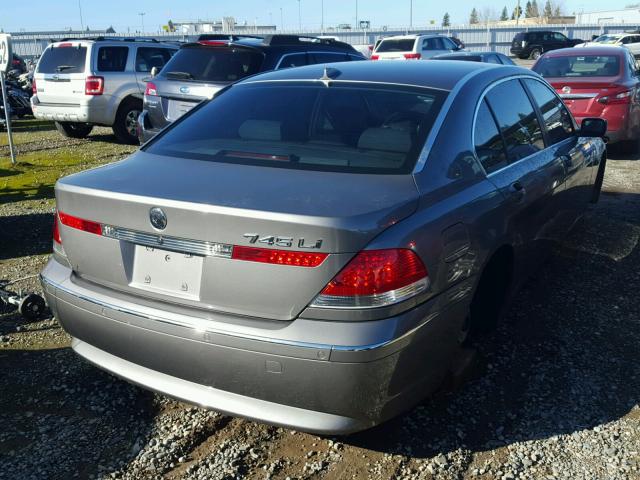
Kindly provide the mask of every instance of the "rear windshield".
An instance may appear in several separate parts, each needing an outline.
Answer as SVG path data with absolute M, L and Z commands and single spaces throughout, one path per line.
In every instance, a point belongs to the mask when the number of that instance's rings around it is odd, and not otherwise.
M 361 173 L 410 173 L 447 93 L 430 89 L 403 89 L 347 85 L 289 84 L 264 83 L 239 85 L 197 108 L 177 122 L 145 149 L 151 153 L 175 157 L 217 162 L 299 169 Z
M 39 62 L 37 72 L 47 74 L 56 73 L 80 73 L 84 72 L 86 59 L 87 48 L 84 46 L 67 46 L 59 47 L 56 46 L 46 49 Z
M 620 60 L 619 56 L 611 55 L 578 55 L 574 56 L 548 57 L 543 57 L 534 65 L 533 70 L 544 77 L 590 77 L 617 76 L 620 71 Z
M 381 42 L 375 52 L 396 52 L 411 51 L 413 50 L 416 39 L 386 39 Z
M 620 40 L 621 37 L 616 35 L 602 35 L 599 37 L 592 41 L 596 43 L 609 44 L 613 44 Z
M 234 82 L 245 77 L 259 72 L 263 59 L 263 54 L 249 49 L 217 47 L 189 47 L 180 49 L 163 68 L 161 75 L 169 79 L 217 82 Z
M 517 42 L 524 40 L 525 36 L 525 34 L 521 32 L 519 33 L 517 33 L 514 38 L 514 41 L 519 41 Z

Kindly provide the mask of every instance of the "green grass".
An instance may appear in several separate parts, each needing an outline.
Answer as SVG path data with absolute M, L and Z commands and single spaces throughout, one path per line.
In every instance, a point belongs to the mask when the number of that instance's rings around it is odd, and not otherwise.
M 10 202 L 32 199 L 53 198 L 53 189 L 56 181 L 64 176 L 118 160 L 135 150 L 135 147 L 117 144 L 110 129 L 98 128 L 86 139 L 67 139 L 56 131 L 53 123 L 34 120 L 19 120 L 14 122 L 14 143 L 18 153 L 16 166 L 11 165 L 6 132 L 0 132 L 0 204 Z

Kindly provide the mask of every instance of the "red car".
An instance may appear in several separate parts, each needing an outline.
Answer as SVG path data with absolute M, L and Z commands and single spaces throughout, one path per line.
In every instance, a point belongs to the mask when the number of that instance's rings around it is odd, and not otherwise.
M 579 125 L 585 117 L 598 117 L 608 120 L 607 136 L 610 144 L 618 143 L 628 150 L 636 152 L 640 135 L 640 77 L 634 56 L 628 49 L 620 47 L 586 47 L 555 50 L 544 54 L 531 68 L 546 79 L 555 89 L 572 113 Z

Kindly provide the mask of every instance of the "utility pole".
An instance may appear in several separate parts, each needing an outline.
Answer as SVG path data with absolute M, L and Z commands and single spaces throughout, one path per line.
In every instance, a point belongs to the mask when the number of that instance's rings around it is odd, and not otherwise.
M 358 15 L 358 0 L 355 0 L 355 29 L 357 29 L 359 28 Z
M 143 12 L 138 13 L 139 16 L 140 14 L 141 19 L 141 23 L 142 29 L 141 33 L 144 33 L 144 15 L 147 13 Z
M 299 26 L 299 30 L 302 31 L 301 22 L 301 0 L 298 0 L 298 12 Z
M 516 19 L 516 26 L 520 25 L 519 24 L 520 10 L 520 0 L 517 1 L 516 14 L 517 14 Z
M 321 0 L 321 33 L 324 33 L 324 0 Z
M 284 31 L 283 22 L 283 9 L 284 8 L 280 7 L 281 26 L 281 30 Z
M 413 10 L 413 0 L 410 0 L 410 29 L 412 29 Z
M 81 4 L 81 0 L 78 0 L 79 14 L 80 16 L 81 30 L 84 30 L 83 22 L 83 18 Z

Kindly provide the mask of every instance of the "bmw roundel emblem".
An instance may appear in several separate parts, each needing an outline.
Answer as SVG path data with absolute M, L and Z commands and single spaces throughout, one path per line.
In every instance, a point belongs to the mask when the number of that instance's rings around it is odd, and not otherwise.
M 185 94 L 189 93 L 190 90 L 189 87 L 185 86 L 183 86 L 179 89 L 181 93 Z
M 153 227 L 158 230 L 165 230 L 167 223 L 167 219 L 166 215 L 162 209 L 158 207 L 154 207 L 150 209 L 149 214 L 150 222 Z

